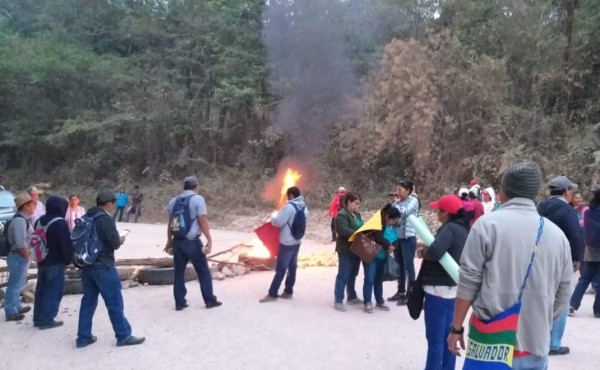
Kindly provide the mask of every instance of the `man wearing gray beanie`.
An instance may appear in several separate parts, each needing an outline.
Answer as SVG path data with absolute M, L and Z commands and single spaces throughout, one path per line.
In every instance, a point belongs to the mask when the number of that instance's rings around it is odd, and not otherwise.
M 541 186 L 541 172 L 537 164 L 530 162 L 518 162 L 510 167 L 504 174 L 499 198 L 503 205 L 501 209 L 481 217 L 473 224 L 461 257 L 458 288 L 454 319 L 448 338 L 448 347 L 456 354 L 460 353 L 459 344 L 464 350 L 463 325 L 469 308 L 473 308 L 472 327 L 469 331 L 470 341 L 466 355 L 466 362 L 473 362 L 486 366 L 493 362 L 508 364 L 514 369 L 543 369 L 547 367 L 552 321 L 564 311 L 571 292 L 570 284 L 573 272 L 569 244 L 563 232 L 550 221 L 539 216 L 534 201 Z M 503 330 L 516 330 L 514 352 L 507 356 L 490 356 L 494 344 L 502 345 L 507 343 L 502 342 L 496 343 L 493 334 L 482 333 L 480 326 L 475 329 L 473 325 L 485 325 L 492 321 L 498 324 L 507 324 L 501 315 L 508 312 L 518 315 L 518 327 Z M 486 337 L 472 340 L 475 334 Z M 545 252 L 536 254 L 537 249 Z

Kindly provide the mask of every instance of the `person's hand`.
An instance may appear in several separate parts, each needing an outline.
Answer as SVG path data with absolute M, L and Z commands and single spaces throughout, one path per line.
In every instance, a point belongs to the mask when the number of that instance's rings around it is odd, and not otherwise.
M 578 272 L 580 268 L 580 261 L 576 261 L 574 262 L 573 263 L 573 268 L 574 272 Z
M 30 257 L 30 253 L 28 248 L 19 248 L 18 250 L 23 259 L 29 259 Z
M 171 241 L 167 241 L 165 248 L 162 251 L 171 256 L 173 255 L 173 248 L 172 243 Z
M 124 236 L 120 236 L 119 239 L 120 239 L 120 243 L 121 245 L 125 243 L 126 237 Z
M 388 248 L 388 253 L 391 254 L 394 252 L 395 248 L 393 245 L 389 245 L 391 246 Z
M 454 354 L 460 358 L 461 354 L 460 349 L 465 350 L 464 334 L 456 334 L 450 333 L 448 337 L 447 338 L 447 344 L 450 351 Z
M 206 255 L 210 254 L 212 250 L 212 242 L 209 241 L 202 249 L 202 253 Z
M 424 254 L 424 246 L 419 246 L 416 250 L 416 254 L 417 258 L 422 259 Z

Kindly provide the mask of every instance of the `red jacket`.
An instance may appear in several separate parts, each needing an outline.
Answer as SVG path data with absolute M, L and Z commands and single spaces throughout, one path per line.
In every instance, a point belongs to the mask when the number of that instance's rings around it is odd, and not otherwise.
M 479 200 L 475 199 L 471 199 L 470 202 L 472 203 L 474 210 L 474 217 L 470 224 L 473 225 L 476 220 L 484 214 L 484 209 L 483 205 Z
M 331 218 L 335 218 L 341 208 L 340 205 L 341 197 L 346 194 L 340 194 L 336 193 L 330 204 L 328 213 Z

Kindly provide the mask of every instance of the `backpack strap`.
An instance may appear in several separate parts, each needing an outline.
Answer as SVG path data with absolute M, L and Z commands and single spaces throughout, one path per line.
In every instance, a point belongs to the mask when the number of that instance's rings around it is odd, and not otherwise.
M 538 247 L 544 228 L 544 218 L 540 217 L 539 225 L 536 239 L 531 256 L 526 272 L 526 274 L 521 287 L 518 298 L 518 302 L 521 302 L 522 296 L 528 279 L 530 275 L 533 262 L 538 249 Z
M 47 233 L 48 228 L 55 222 L 63 218 L 60 217 L 56 217 L 52 219 L 46 225 L 41 227 L 42 230 L 46 233 Z M 38 226 L 40 222 L 40 220 L 38 219 L 35 224 L 34 229 L 38 229 Z

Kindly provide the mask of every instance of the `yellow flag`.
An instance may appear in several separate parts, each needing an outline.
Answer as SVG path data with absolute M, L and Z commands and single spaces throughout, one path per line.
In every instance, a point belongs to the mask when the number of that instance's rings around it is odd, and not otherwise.
M 368 221 L 353 234 L 350 236 L 349 241 L 354 241 L 354 240 L 359 233 L 367 231 L 382 230 L 381 210 L 378 210 Z

